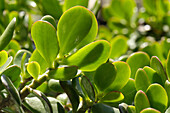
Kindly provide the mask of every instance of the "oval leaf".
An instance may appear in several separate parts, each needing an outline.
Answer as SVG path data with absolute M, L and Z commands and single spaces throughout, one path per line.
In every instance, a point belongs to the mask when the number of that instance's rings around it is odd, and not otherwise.
M 34 23 L 31 30 L 31 35 L 35 43 L 36 48 L 42 57 L 46 60 L 49 65 L 49 67 L 53 67 L 53 63 L 55 59 L 57 56 L 59 50 L 57 37 L 56 33 L 56 29 L 53 26 L 53 25 L 48 22 L 42 21 L 38 21 Z
M 13 33 L 15 28 L 16 20 L 15 16 L 8 25 L 3 33 L 0 37 L 0 50 L 3 50 L 8 44 L 12 38 L 13 37 Z
M 129 105 L 127 108 L 128 113 L 136 113 L 136 111 L 135 106 Z
M 166 112 L 165 111 L 168 105 L 168 99 L 167 94 L 165 90 L 161 85 L 157 84 L 151 84 L 148 88 L 146 92 L 146 94 L 149 100 L 151 107 L 156 109 L 162 112 Z
M 42 17 L 41 20 L 44 21 L 48 22 L 53 25 L 53 26 L 57 31 L 57 28 L 55 20 L 52 16 L 48 15 L 46 15 Z
M 147 95 L 141 90 L 140 90 L 136 93 L 135 97 L 134 102 L 136 110 L 137 113 L 141 113 L 139 112 L 146 108 L 150 107 L 150 105 Z
M 7 67 L 12 63 L 13 59 L 13 57 L 11 55 L 7 60 L 4 65 L 0 67 L 0 73 L 2 73 L 6 68 Z
M 86 92 L 89 98 L 94 102 L 95 102 L 95 95 L 94 86 L 93 88 L 92 84 L 89 79 L 85 76 L 83 76 L 81 80 L 81 84 Z
M 129 57 L 126 62 L 128 63 L 131 69 L 131 78 L 135 78 L 135 74 L 138 68 L 143 68 L 145 66 L 149 65 L 150 59 L 148 55 L 149 54 L 147 54 L 143 52 L 137 52 L 135 53 L 134 53 L 130 56 Z
M 147 108 L 143 110 L 139 113 L 161 113 L 161 112 L 153 108 Z
M 106 62 L 109 56 L 110 52 L 110 45 L 107 41 L 101 40 L 99 41 L 97 41 L 89 44 L 82 48 L 72 55 L 64 60 L 63 62 L 68 65 L 74 65 L 78 66 L 79 69 L 83 71 L 93 71 L 97 69 L 100 65 Z
M 92 24 L 92 17 L 90 12 L 85 8 L 80 6 L 75 6 L 77 7 L 70 8 L 68 11 L 64 12 L 60 19 L 58 23 L 57 30 L 57 35 L 59 40 L 60 50 L 60 54 L 61 58 L 63 56 L 75 48 L 86 36 L 89 32 L 91 28 Z
M 40 65 L 35 61 L 31 62 L 27 65 L 27 70 L 30 75 L 36 80 L 37 80 L 40 73 Z
M 0 67 L 3 66 L 6 62 L 8 58 L 8 54 L 5 50 L 1 50 L 3 51 L 0 51 Z
M 59 80 L 50 79 L 48 82 L 48 86 L 51 90 L 56 92 L 59 93 L 63 93 L 64 92 L 62 88 L 59 83 Z
M 71 79 L 75 77 L 77 73 L 77 66 L 71 66 L 69 67 L 61 67 L 54 69 L 50 70 L 48 76 L 53 79 L 59 80 L 63 80 L 62 81 Z
M 115 79 L 112 83 L 111 86 L 109 86 L 108 90 L 111 91 L 115 90 L 116 91 L 122 89 L 127 83 L 130 77 L 131 73 L 131 71 L 129 65 L 125 62 L 119 61 L 115 61 L 117 62 L 113 62 L 113 66 L 114 64 L 117 70 L 116 78 Z
M 162 64 L 158 57 L 154 56 L 151 58 L 150 65 L 150 67 L 154 69 L 158 74 L 161 78 L 162 80 L 162 85 L 161 83 L 162 87 L 167 79 L 167 76 Z
M 141 90 L 145 92 L 151 83 L 150 82 L 148 76 L 147 76 L 145 71 L 143 69 L 139 68 L 136 73 L 135 78 L 135 86 L 137 91 L 140 90 Z
M 107 63 L 103 64 L 99 67 L 97 69 L 94 75 L 94 82 L 97 88 L 101 91 L 103 91 L 107 89 L 112 83 L 115 79 L 117 71 L 116 67 L 112 64 L 110 63 Z

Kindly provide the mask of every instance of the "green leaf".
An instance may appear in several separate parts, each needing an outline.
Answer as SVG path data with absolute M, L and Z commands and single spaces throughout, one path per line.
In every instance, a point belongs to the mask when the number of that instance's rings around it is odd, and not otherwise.
M 3 66 L 6 62 L 8 58 L 8 54 L 5 50 L 1 50 L 3 51 L 0 51 L 0 67 Z
M 118 108 L 119 106 L 119 109 L 120 113 L 127 113 L 127 111 L 128 105 L 126 103 L 123 103 L 119 104 Z
M 79 97 L 72 86 L 72 83 L 69 81 L 60 81 L 60 84 L 64 91 L 68 96 L 72 105 L 73 113 L 76 113 L 79 105 L 80 100 L 79 102 Z
M 115 66 L 113 64 L 109 63 L 105 63 L 103 64 L 99 67 L 97 69 L 94 75 L 94 82 L 97 88 L 101 91 L 103 91 L 107 89 L 112 83 L 115 79 L 116 77 L 117 70 Z
M 135 78 L 135 86 L 137 91 L 141 90 L 145 92 L 151 83 L 150 82 L 148 77 L 146 73 L 143 69 L 139 68 L 136 73 Z
M 136 110 L 137 113 L 141 113 L 139 112 L 146 108 L 150 107 L 150 105 L 147 95 L 141 90 L 140 90 L 136 93 L 135 97 L 134 102 Z
M 51 79 L 48 81 L 48 87 L 53 91 L 59 93 L 63 93 L 64 92 L 62 88 L 59 83 L 59 80 Z
M 8 25 L 3 33 L 0 37 L 0 50 L 3 50 L 8 44 L 12 38 L 13 37 L 13 33 L 15 28 L 16 18 L 14 17 Z
M 115 110 L 111 107 L 101 103 L 97 103 L 93 105 L 92 108 L 92 113 L 121 113 L 119 111 Z
M 144 66 L 148 66 L 150 61 L 150 59 L 148 55 L 149 54 L 147 54 L 143 52 L 138 52 L 134 53 L 130 56 L 129 57 L 126 62 L 128 63 L 131 69 L 131 78 L 135 78 L 135 74 L 138 68 L 143 68 Z
M 170 83 L 167 79 L 164 86 L 164 87 L 167 93 L 168 99 L 168 106 L 170 106 Z
M 7 67 L 12 63 L 13 59 L 13 57 L 11 55 L 7 60 L 4 65 L 0 67 L 0 73 L 2 73 L 6 68 Z
M 40 73 L 40 64 L 39 66 L 38 62 L 34 61 L 29 63 L 28 62 L 27 69 L 28 73 L 36 80 L 37 80 Z
M 89 98 L 94 102 L 95 102 L 95 93 L 94 88 L 91 83 L 89 79 L 85 76 L 83 76 L 81 80 L 81 84 L 86 92 Z
M 77 66 L 69 66 L 67 67 L 61 67 L 54 69 L 50 70 L 48 76 L 53 79 L 65 81 L 63 80 L 69 80 L 75 77 L 77 73 Z
M 88 5 L 89 0 L 75 0 L 69 1 L 71 0 L 65 0 L 64 3 L 63 10 L 65 11 L 72 7 L 77 6 L 82 6 L 87 7 Z
M 117 71 L 116 78 L 115 79 L 109 87 L 108 90 L 111 91 L 115 90 L 116 91 L 121 89 L 126 85 L 129 80 L 131 73 L 131 71 L 129 65 L 125 62 L 119 61 L 115 61 L 117 62 L 113 62 L 113 65 L 116 67 Z
M 168 78 L 169 80 L 170 78 L 170 50 L 167 56 L 167 57 L 166 70 Z
M 43 74 L 46 70 L 48 66 L 47 62 L 45 61 L 43 57 L 39 54 L 39 52 L 35 49 L 31 56 L 29 60 L 29 62 L 35 61 L 39 63 L 41 70 L 40 74 Z
M 42 17 L 41 20 L 44 21 L 48 22 L 53 25 L 53 26 L 57 31 L 57 28 L 55 20 L 51 15 L 46 15 Z
M 130 104 L 127 108 L 128 113 L 136 113 L 136 111 L 135 106 L 131 105 Z
M 46 96 L 46 95 L 39 91 L 38 90 L 30 89 L 30 92 L 34 94 L 34 95 L 40 99 L 43 104 L 44 107 L 47 113 L 53 113 L 53 110 L 50 102 Z
M 126 37 L 122 35 L 119 35 L 115 37 L 111 40 L 111 49 L 112 47 L 111 51 L 110 58 L 115 59 L 113 58 L 117 58 L 126 53 L 128 49 L 127 40 L 128 40 L 127 37 Z
M 152 67 L 145 66 L 143 69 L 146 73 L 151 83 L 157 83 L 162 84 L 162 82 L 161 78 L 154 69 L 150 68 Z
M 56 19 L 59 19 L 62 14 L 63 13 L 62 8 L 60 4 L 60 1 L 58 0 L 49 0 L 51 1 L 46 0 L 42 0 L 42 3 L 41 3 L 43 7 L 43 9 L 45 12 L 43 13 L 51 15 Z
M 110 45 L 107 41 L 101 40 L 97 41 L 96 41 L 89 44 L 79 50 L 75 53 L 69 57 L 65 59 L 64 60 L 63 62 L 68 65 L 74 65 L 78 66 L 78 68 L 82 71 L 93 71 L 97 69 L 100 65 L 106 62 L 109 56 L 110 52 Z
M 17 52 L 17 50 L 18 52 L 21 48 L 19 43 L 15 40 L 11 40 L 7 46 L 6 46 L 5 50 L 7 51 L 14 50 L 16 55 Z
M 146 92 L 146 94 L 149 100 L 151 107 L 156 109 L 162 112 L 166 112 L 165 111 L 168 105 L 168 98 L 167 94 L 165 90 L 161 85 L 157 84 L 151 84 L 148 88 Z
M 7 76 L 3 75 L 1 76 L 1 80 L 3 84 L 7 90 L 14 100 L 18 106 L 21 106 L 22 102 L 19 94 L 17 90 L 11 81 Z
M 47 62 L 49 66 L 49 67 L 53 67 L 53 63 L 57 56 L 59 50 L 57 37 L 56 33 L 56 29 L 53 26 L 53 25 L 48 22 L 42 21 L 38 21 L 34 23 L 31 30 L 31 35 L 35 43 L 36 48 L 40 54 Z
M 92 15 L 86 8 L 79 6 L 75 6 L 77 7 L 70 8 L 68 11 L 64 12 L 60 19 L 58 23 L 57 30 L 57 35 L 59 40 L 60 50 L 60 57 L 62 57 L 66 54 L 67 54 L 77 46 L 82 40 L 86 38 L 87 34 L 89 33 L 92 26 Z
M 130 78 L 128 82 L 120 91 L 120 93 L 121 91 L 124 96 L 124 102 L 130 105 L 133 103 L 136 92 L 135 84 L 135 80 Z
M 103 25 L 100 25 L 99 28 L 98 35 L 98 39 L 104 39 L 110 41 L 112 39 L 112 35 L 111 30 L 107 27 Z
M 124 96 L 121 92 L 117 91 L 113 91 L 111 92 L 110 92 L 100 99 L 100 102 L 103 103 L 112 103 L 121 102 L 124 98 Z
M 147 108 L 143 110 L 139 113 L 161 113 L 161 112 L 153 108 Z
M 158 74 L 161 78 L 162 80 L 162 84 L 160 85 L 164 85 L 165 81 L 167 80 L 167 76 L 162 64 L 158 57 L 154 56 L 151 58 L 150 65 L 150 67 L 154 69 Z

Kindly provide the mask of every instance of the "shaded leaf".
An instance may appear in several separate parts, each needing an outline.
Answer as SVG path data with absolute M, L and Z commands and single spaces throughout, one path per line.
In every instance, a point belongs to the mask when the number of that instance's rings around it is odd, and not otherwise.
M 103 91 L 107 89 L 112 83 L 115 79 L 117 71 L 116 67 L 112 64 L 110 63 L 105 63 L 103 64 L 99 67 L 97 69 L 94 75 L 94 82 L 97 88 L 101 91 Z
M 13 57 L 11 55 L 7 60 L 4 65 L 0 67 L 0 73 L 2 73 L 5 69 L 5 68 L 11 64 L 13 60 Z
M 48 76 L 53 79 L 60 80 L 64 80 L 62 81 L 67 80 L 74 78 L 76 76 L 77 72 L 77 66 L 69 66 L 67 67 L 61 67 L 54 69 L 50 70 Z
M 53 25 L 53 26 L 57 31 L 57 28 L 55 20 L 51 15 L 46 15 L 42 17 L 41 20 L 44 21 L 48 22 Z
M 60 85 L 59 80 L 51 79 L 48 81 L 48 87 L 52 90 L 59 93 L 63 93 L 64 92 L 61 86 Z
M 110 44 L 106 41 L 102 40 L 98 40 L 100 41 L 93 42 L 89 44 L 82 48 L 72 55 L 64 60 L 63 63 L 67 64 L 68 65 L 74 65 L 78 66 L 79 69 L 83 71 L 93 71 L 97 69 L 100 65 L 106 62 L 109 56 L 110 52 Z
M 135 106 L 129 105 L 127 108 L 128 113 L 136 113 L 136 111 Z

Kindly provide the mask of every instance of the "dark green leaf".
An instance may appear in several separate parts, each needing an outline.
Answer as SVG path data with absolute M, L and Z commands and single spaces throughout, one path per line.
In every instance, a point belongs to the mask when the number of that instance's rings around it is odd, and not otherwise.
M 48 87 L 52 90 L 58 93 L 63 93 L 64 92 L 62 88 L 59 83 L 59 80 L 50 79 L 48 82 Z
M 81 84 L 86 92 L 89 98 L 94 102 L 95 102 L 95 93 L 94 88 L 91 83 L 89 79 L 85 76 L 83 76 L 81 80 Z
M 106 64 L 103 64 L 99 67 L 97 69 L 94 75 L 94 82 L 97 88 L 101 91 L 103 91 L 107 89 L 112 83 L 115 79 L 116 77 L 117 70 L 115 66 L 113 64 L 109 63 L 104 63 Z
M 40 19 L 43 21 L 49 22 L 49 23 L 53 25 L 53 26 L 57 31 L 57 28 L 55 20 L 52 16 L 48 15 L 44 16 Z
M 68 67 L 61 67 L 54 69 L 50 70 L 48 76 L 53 79 L 59 80 L 63 80 L 62 81 L 71 79 L 75 77 L 77 73 L 77 66 L 70 66 Z
M 53 25 L 48 22 L 42 21 L 38 21 L 34 23 L 31 30 L 31 35 L 35 43 L 36 48 L 40 54 L 47 62 L 49 66 L 49 67 L 53 67 L 53 63 L 57 56 L 59 50 L 58 41 L 56 33 L 56 29 L 53 26 Z
M 129 105 L 127 108 L 128 113 L 136 113 L 136 111 L 135 106 Z
M 12 63 L 13 59 L 13 57 L 11 55 L 7 60 L 5 64 L 4 65 L 0 67 L 0 73 L 2 73 L 6 68 L 8 66 Z
M 85 8 L 80 6 L 75 6 L 77 7 L 70 8 L 68 11 L 64 12 L 60 19 L 58 23 L 57 30 L 57 35 L 59 40 L 60 50 L 60 57 L 62 57 L 66 54 L 67 54 L 77 46 L 86 36 L 89 32 L 92 26 L 92 16 L 90 12 Z
M 74 65 L 78 66 L 79 69 L 83 71 L 93 71 L 97 69 L 100 65 L 106 62 L 109 56 L 110 52 L 110 44 L 106 41 L 102 40 L 98 40 L 100 41 L 93 42 L 89 44 L 82 48 L 72 55 L 64 60 L 63 62 L 68 65 Z
M 141 90 L 140 90 L 136 93 L 135 97 L 134 102 L 136 110 L 137 113 L 141 113 L 139 112 L 146 108 L 150 107 L 150 105 L 147 95 Z
M 16 18 L 13 18 L 11 22 L 9 23 L 7 27 L 3 33 L 0 37 L 0 50 L 3 50 L 8 44 L 12 38 L 13 37 L 13 33 L 15 28 Z

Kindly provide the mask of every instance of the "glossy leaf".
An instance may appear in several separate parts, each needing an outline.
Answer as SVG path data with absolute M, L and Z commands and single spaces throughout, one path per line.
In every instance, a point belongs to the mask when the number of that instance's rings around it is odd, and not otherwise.
M 59 19 L 63 12 L 62 13 L 62 8 L 60 4 L 60 1 L 58 0 L 52 0 L 48 1 L 46 0 L 42 0 L 42 3 L 41 3 L 45 12 L 43 13 L 51 15 L 56 19 Z
M 57 35 L 59 40 L 60 50 L 60 56 L 62 57 L 66 54 L 67 54 L 77 46 L 86 36 L 89 32 L 91 28 L 92 24 L 92 16 L 90 12 L 85 8 L 80 6 L 75 6 L 77 7 L 70 8 L 68 11 L 64 12 L 60 19 L 58 23 L 57 30 Z M 70 21 L 71 20 L 73 21 Z
M 167 79 L 164 86 L 164 87 L 167 93 L 168 99 L 168 106 L 170 106 L 170 83 Z
M 71 66 L 67 67 L 61 67 L 54 69 L 50 70 L 49 74 L 48 75 L 50 78 L 58 80 L 62 80 L 62 81 L 71 79 L 75 77 L 77 73 L 77 66 Z
M 78 66 L 79 69 L 83 71 L 93 71 L 97 69 L 100 65 L 106 62 L 109 56 L 110 52 L 110 45 L 107 41 L 101 40 L 99 41 L 93 42 L 89 44 L 82 48 L 72 55 L 64 60 L 63 62 L 68 65 L 74 65 Z
M 111 41 L 111 49 L 112 47 L 111 51 L 110 58 L 112 58 L 112 59 L 120 57 L 121 55 L 126 53 L 128 48 L 127 42 L 127 38 L 124 36 L 122 35 L 121 35 L 114 37 Z
M 122 89 L 127 83 L 130 77 L 131 73 L 131 71 L 129 65 L 125 62 L 119 61 L 115 61 L 117 62 L 113 62 L 113 65 L 116 67 L 117 71 L 116 78 L 115 79 L 109 87 L 108 90 L 111 91 L 115 90 L 116 91 Z
M 107 113 L 105 112 L 110 113 L 121 113 L 119 111 L 115 110 L 111 107 L 101 103 L 97 103 L 93 105 L 92 108 L 92 113 Z
M 170 78 L 170 50 L 167 57 L 167 59 L 166 70 L 168 78 L 169 80 Z
M 136 73 L 135 78 L 135 86 L 137 91 L 141 90 L 145 92 L 151 83 L 150 82 L 148 77 L 146 73 L 143 69 L 139 68 Z
M 30 92 L 34 94 L 34 95 L 40 99 L 43 104 L 45 109 L 47 113 L 53 113 L 52 107 L 50 102 L 46 96 L 44 96 L 46 95 L 41 92 L 37 90 L 30 89 Z
M 146 53 L 142 52 L 137 52 L 135 53 L 134 53 L 130 56 L 129 57 L 126 62 L 128 63 L 131 69 L 131 78 L 135 78 L 135 74 L 138 68 L 143 68 L 144 66 L 148 66 L 150 61 L 150 58 L 149 57 Z
M 51 79 L 48 81 L 48 86 L 51 90 L 59 93 L 63 93 L 64 92 L 62 88 L 59 83 L 59 80 Z
M 155 70 L 148 66 L 145 66 L 143 69 L 146 73 L 151 83 L 156 83 L 163 84 L 161 78 Z
M 19 94 L 17 90 L 11 81 L 7 76 L 3 75 L 1 76 L 1 80 L 3 84 L 12 97 L 16 103 L 17 105 L 21 106 L 22 102 Z
M 150 105 L 147 95 L 141 90 L 140 90 L 136 93 L 135 97 L 134 102 L 136 110 L 137 113 L 141 113 L 139 112 L 146 108 L 150 107 Z
M 116 91 L 111 91 L 113 92 L 110 92 L 104 96 L 104 97 L 100 99 L 100 102 L 105 103 L 113 103 L 120 102 L 124 99 L 124 95 L 120 92 Z
M 0 50 L 3 50 L 8 44 L 12 38 L 13 37 L 13 33 L 15 28 L 16 20 L 15 16 L 8 25 L 3 33 L 0 37 Z
M 65 11 L 70 8 L 76 6 L 82 6 L 87 7 L 88 5 L 89 0 L 75 0 L 69 1 L 71 0 L 65 0 L 64 3 L 63 10 Z
M 0 50 L 0 67 L 3 66 L 6 62 L 8 58 L 8 53 L 6 51 L 2 50 L 1 52 Z
M 151 107 L 156 109 L 162 112 L 164 112 L 166 109 L 168 105 L 168 98 L 167 94 L 165 90 L 161 85 L 157 84 L 153 84 L 149 86 L 146 92 L 146 94 L 149 100 Z
M 69 81 L 60 81 L 60 84 L 64 91 L 68 96 L 72 105 L 73 113 L 76 113 L 77 110 L 79 105 L 79 97 L 75 91 L 72 86 L 72 83 Z
M 107 89 L 112 83 L 115 79 L 116 77 L 117 70 L 115 66 L 113 64 L 109 63 L 105 63 L 103 64 L 99 67 L 97 69 L 94 75 L 94 82 L 97 88 L 101 91 L 103 91 Z
M 162 64 L 158 57 L 154 56 L 151 58 L 150 64 L 151 68 L 152 68 L 158 73 L 162 80 L 162 84 L 161 85 L 163 84 L 163 86 L 166 80 L 167 80 L 167 76 Z
M 119 106 L 119 109 L 120 113 L 126 113 L 127 111 L 128 105 L 126 103 L 123 103 L 119 104 L 118 108 Z
M 95 93 L 94 88 L 91 83 L 89 79 L 85 76 L 83 76 L 81 80 L 81 84 L 86 92 L 89 98 L 94 102 L 95 102 Z
M 41 20 L 44 21 L 48 22 L 53 25 L 53 26 L 57 31 L 57 28 L 55 20 L 52 16 L 48 15 L 46 15 L 42 17 Z
M 35 61 L 31 62 L 27 65 L 27 70 L 30 75 L 36 80 L 37 80 L 40 73 L 40 65 Z
M 36 48 L 40 54 L 47 62 L 49 66 L 49 67 L 53 67 L 53 63 L 57 56 L 59 50 L 57 37 L 56 33 L 56 29 L 53 26 L 53 25 L 48 22 L 42 21 L 38 21 L 34 23 L 31 30 L 31 35 L 35 43 Z
M 42 56 L 41 56 L 37 50 L 34 50 L 34 51 L 31 56 L 29 60 L 29 62 L 35 61 L 39 63 L 41 70 L 40 74 L 43 74 L 46 70 L 48 66 L 47 62 L 46 62 Z
M 153 108 L 147 108 L 143 110 L 139 113 L 161 113 L 161 112 Z
M 2 73 L 5 69 L 5 68 L 11 64 L 13 60 L 13 57 L 11 55 L 7 60 L 4 65 L 0 67 L 0 73 Z
M 120 91 L 120 93 L 121 91 L 124 96 L 124 102 L 130 105 L 131 105 L 134 100 L 134 99 L 136 92 L 135 84 L 135 80 L 130 78 L 128 82 Z

